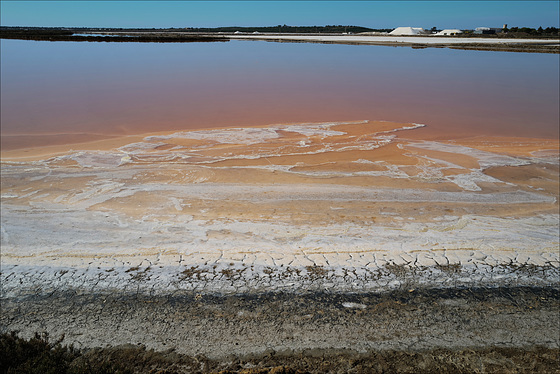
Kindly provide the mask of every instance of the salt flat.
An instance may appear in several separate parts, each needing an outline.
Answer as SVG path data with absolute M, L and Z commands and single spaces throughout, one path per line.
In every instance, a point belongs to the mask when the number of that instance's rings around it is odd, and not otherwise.
M 129 143 L 100 150 L 70 150 L 59 147 L 52 158 L 14 151 L 3 153 L 2 176 L 2 275 L 5 295 L 15 295 L 39 288 L 54 289 L 62 282 L 67 287 L 78 287 L 95 279 L 99 289 L 126 288 L 131 276 L 143 274 L 142 288 L 151 289 L 230 293 L 321 288 L 336 291 L 378 291 L 398 288 L 408 281 L 431 286 L 474 286 L 498 284 L 539 285 L 556 284 L 559 270 L 558 237 L 558 176 L 557 141 L 530 139 L 463 139 L 441 142 L 406 139 L 407 131 L 421 131 L 422 125 L 372 121 L 359 122 L 279 125 L 256 128 L 231 128 L 146 135 Z M 396 267 L 415 272 L 415 276 L 404 280 L 396 275 Z M 515 269 L 542 268 L 538 276 L 520 275 Z M 324 281 L 319 287 L 313 281 L 318 273 Z

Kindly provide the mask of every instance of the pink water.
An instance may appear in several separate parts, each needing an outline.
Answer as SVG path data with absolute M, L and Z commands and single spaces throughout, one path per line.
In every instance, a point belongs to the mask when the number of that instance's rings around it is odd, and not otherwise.
M 438 49 L 433 48 L 418 50 L 402 47 L 357 46 L 235 41 L 223 43 L 155 44 L 44 42 L 1 40 L 1 119 L 2 147 L 9 149 L 86 140 L 97 136 L 145 133 L 159 131 L 230 126 L 249 126 L 293 122 L 313 122 L 375 119 L 426 124 L 421 136 L 441 138 L 476 135 L 557 138 L 559 134 L 559 56 L 554 54 L 536 54 Z

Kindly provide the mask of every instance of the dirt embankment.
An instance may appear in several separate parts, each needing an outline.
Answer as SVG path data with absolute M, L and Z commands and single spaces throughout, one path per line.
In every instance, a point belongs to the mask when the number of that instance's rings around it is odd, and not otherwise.
M 555 373 L 560 359 L 560 293 L 558 289 L 519 287 L 487 289 L 408 289 L 385 293 L 344 294 L 323 292 L 299 294 L 269 293 L 222 296 L 203 294 L 177 295 L 153 295 L 122 291 L 108 294 L 94 294 L 78 290 L 14 299 L 4 299 L 0 325 L 3 331 L 19 330 L 22 337 L 29 338 L 36 332 L 45 332 L 55 339 L 65 334 L 65 344 L 72 344 L 82 352 L 82 360 L 129 362 L 133 372 L 140 373 L 158 368 L 168 373 L 191 372 L 209 373 L 214 372 L 245 373 L 410 372 L 416 368 L 426 372 L 498 372 L 502 373 L 525 372 Z

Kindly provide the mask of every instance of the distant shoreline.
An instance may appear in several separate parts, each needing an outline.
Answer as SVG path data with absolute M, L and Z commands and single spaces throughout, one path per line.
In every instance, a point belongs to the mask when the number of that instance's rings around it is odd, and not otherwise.
M 408 36 L 374 35 L 367 33 L 354 34 L 350 33 L 284 33 L 210 32 L 195 32 L 181 29 L 159 30 L 95 29 L 69 28 L 12 28 L 2 27 L 0 31 L 0 39 L 10 39 L 44 41 L 99 42 L 142 42 L 171 43 L 198 42 L 211 42 L 237 40 L 255 40 L 277 42 L 285 42 L 358 45 L 368 45 L 410 47 L 415 49 L 434 48 L 444 48 L 470 50 L 514 52 L 545 53 L 560 53 L 560 40 L 556 38 L 532 37 L 532 38 L 493 36 L 436 36 L 432 35 L 424 36 Z

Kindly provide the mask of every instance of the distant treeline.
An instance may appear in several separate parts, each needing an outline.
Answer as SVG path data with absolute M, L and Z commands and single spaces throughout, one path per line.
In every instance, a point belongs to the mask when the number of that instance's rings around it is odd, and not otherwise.
M 540 27 L 536 29 L 527 27 L 513 27 L 509 28 L 506 28 L 502 31 L 509 36 L 513 35 L 526 36 L 535 36 L 552 37 L 556 37 L 560 36 L 560 29 L 555 27 L 550 27 L 544 28 Z
M 228 27 L 206 28 L 187 28 L 188 31 L 201 32 L 218 32 L 231 33 L 235 32 L 252 33 L 256 32 L 265 33 L 334 33 L 338 34 L 343 33 L 357 33 L 377 31 L 381 32 L 393 30 L 391 29 L 373 29 L 364 27 L 348 25 L 347 26 L 341 25 L 313 26 L 299 26 L 277 25 L 278 26 L 256 27 Z
M 8 38 L 12 37 L 17 38 L 23 38 L 34 35 L 40 37 L 48 38 L 49 37 L 70 36 L 74 33 L 72 31 L 59 28 L 31 28 L 9 27 L 0 27 L 0 36 L 3 38 Z

